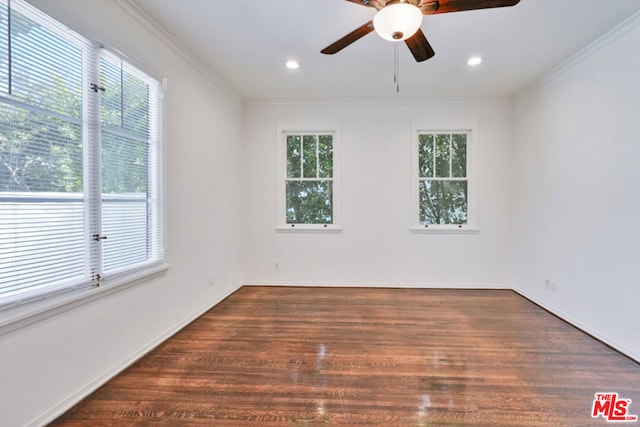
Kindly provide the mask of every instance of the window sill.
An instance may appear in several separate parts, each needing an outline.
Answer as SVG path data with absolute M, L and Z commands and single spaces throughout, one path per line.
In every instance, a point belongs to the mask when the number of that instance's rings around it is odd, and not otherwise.
M 471 226 L 462 226 L 462 227 L 455 225 L 450 226 L 442 225 L 432 225 L 428 227 L 422 226 L 414 226 L 410 228 L 410 232 L 414 234 L 479 234 L 479 229 L 475 227 Z
M 281 225 L 276 228 L 276 232 L 281 233 L 320 233 L 337 234 L 342 232 L 342 228 L 338 226 L 334 225 L 328 225 L 302 224 L 297 224 L 294 226 L 288 225 Z
M 29 301 L 0 310 L 0 335 L 16 330 L 88 303 L 108 296 L 166 274 L 169 268 L 169 264 L 162 264 L 143 269 L 114 280 L 102 286 L 67 292 L 33 301 Z

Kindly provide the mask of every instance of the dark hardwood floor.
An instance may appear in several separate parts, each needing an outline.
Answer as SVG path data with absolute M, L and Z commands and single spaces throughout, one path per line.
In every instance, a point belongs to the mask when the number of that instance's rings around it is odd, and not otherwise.
M 640 415 L 640 365 L 584 334 L 511 291 L 323 288 L 244 287 L 122 373 L 54 422 L 53 426 L 172 425 L 241 426 L 302 426 L 341 425 L 412 426 L 608 426 L 604 417 L 591 418 L 595 392 L 618 392 L 621 398 L 632 399 L 629 413 Z

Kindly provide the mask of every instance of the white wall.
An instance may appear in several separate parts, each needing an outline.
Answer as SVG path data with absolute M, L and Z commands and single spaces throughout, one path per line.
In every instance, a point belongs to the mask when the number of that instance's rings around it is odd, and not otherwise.
M 94 36 L 133 57 L 150 72 L 169 78 L 166 95 L 167 237 L 167 262 L 172 265 L 166 275 L 19 330 L 0 334 L 0 426 L 40 425 L 54 416 L 180 327 L 228 294 L 242 283 L 240 212 L 242 187 L 240 170 L 242 113 L 240 104 L 233 95 L 215 85 L 112 1 L 60 0 L 54 2 L 39 0 L 33 3 L 72 26 Z M 213 278 L 215 286 L 209 286 L 209 276 Z
M 356 285 L 479 287 L 510 287 L 512 259 L 510 228 L 510 157 L 512 106 L 510 102 L 494 101 L 444 102 L 366 103 L 362 102 L 289 104 L 277 103 L 250 104 L 245 107 L 245 152 L 243 164 L 246 186 L 245 215 L 245 277 L 247 283 L 265 284 Z M 475 175 L 478 192 L 478 220 L 480 232 L 472 235 L 413 234 L 409 232 L 411 213 L 411 145 L 412 123 L 446 127 L 457 124 L 477 126 L 475 145 Z M 275 232 L 277 209 L 277 125 L 294 124 L 341 123 L 341 224 L 343 231 L 339 234 L 279 233 Z M 276 262 L 281 266 L 278 272 L 273 268 Z
M 638 270 L 640 231 L 638 224 L 640 201 L 640 19 L 636 17 L 581 54 L 551 77 L 521 98 L 516 105 L 515 121 L 516 139 L 514 171 L 516 179 L 515 229 L 518 233 L 516 288 L 536 301 L 640 361 L 640 312 L 637 307 L 640 297 Z M 545 279 L 557 283 L 557 291 L 546 290 Z

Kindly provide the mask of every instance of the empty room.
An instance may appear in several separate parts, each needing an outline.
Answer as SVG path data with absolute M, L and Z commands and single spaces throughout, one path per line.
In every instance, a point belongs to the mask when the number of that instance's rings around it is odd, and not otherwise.
M 198 425 L 203 426 L 571 426 L 640 425 L 640 291 L 638 275 L 640 191 L 640 4 L 637 0 L 592 1 L 582 0 L 0 0 L 0 426 Z

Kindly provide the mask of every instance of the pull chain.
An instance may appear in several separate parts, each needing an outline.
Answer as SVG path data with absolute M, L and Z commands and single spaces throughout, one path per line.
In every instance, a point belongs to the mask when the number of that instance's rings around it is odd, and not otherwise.
M 398 42 L 394 43 L 394 82 L 396 85 L 396 93 L 399 93 L 399 74 L 398 53 Z

